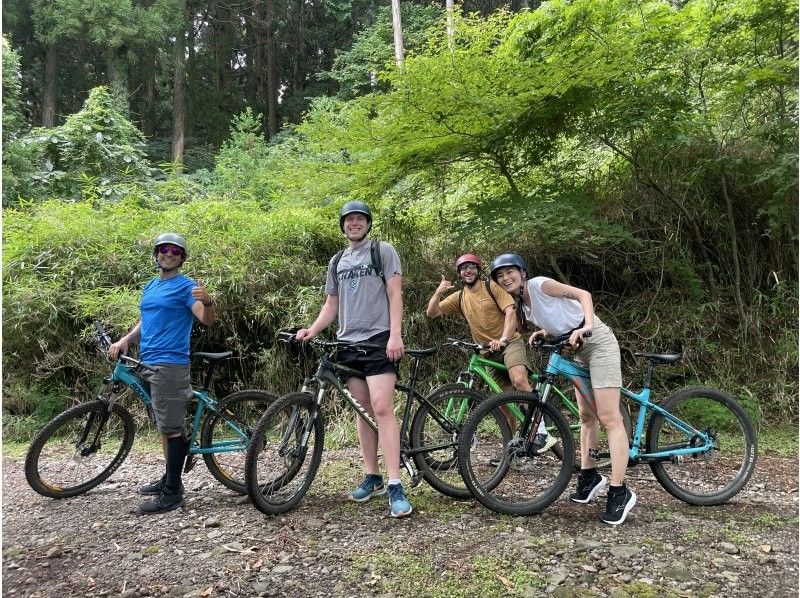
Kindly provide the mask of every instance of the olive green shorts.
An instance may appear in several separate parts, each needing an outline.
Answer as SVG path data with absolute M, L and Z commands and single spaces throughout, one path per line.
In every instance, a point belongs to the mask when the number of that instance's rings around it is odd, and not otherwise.
M 524 339 L 521 336 L 508 342 L 502 352 L 491 352 L 485 355 L 486 358 L 495 361 L 502 361 L 508 370 L 512 367 L 522 365 L 530 372 L 532 368 L 527 356 L 527 351 Z M 488 370 L 494 380 L 505 390 L 510 391 L 514 390 L 507 373 L 493 368 Z

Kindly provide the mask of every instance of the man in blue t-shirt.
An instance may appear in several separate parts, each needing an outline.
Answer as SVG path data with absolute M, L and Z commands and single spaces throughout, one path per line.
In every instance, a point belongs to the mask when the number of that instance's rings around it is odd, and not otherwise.
M 180 270 L 189 253 L 185 238 L 175 233 L 162 233 L 155 239 L 153 255 L 160 274 L 145 285 L 140 305 L 140 320 L 129 332 L 109 348 L 109 353 L 114 359 L 121 353 L 126 353 L 130 342 L 140 341 L 140 359 L 158 371 L 142 370 L 141 375 L 150 385 L 156 424 L 161 435 L 162 446 L 166 461 L 166 472 L 160 480 L 140 488 L 139 493 L 157 497 L 140 505 L 139 514 L 156 514 L 176 509 L 184 504 L 181 474 L 189 446 L 183 431 L 187 403 L 192 396 L 190 377 L 190 337 L 194 317 L 207 326 L 212 324 L 216 317 L 213 300 L 202 284 L 185 277 Z

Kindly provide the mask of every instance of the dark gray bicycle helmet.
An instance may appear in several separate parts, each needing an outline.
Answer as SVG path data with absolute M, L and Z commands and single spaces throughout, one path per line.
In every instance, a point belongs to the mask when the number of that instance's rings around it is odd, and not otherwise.
M 189 253 L 188 245 L 184 237 L 174 232 L 166 232 L 158 235 L 153 244 L 153 254 L 156 253 L 160 245 L 169 244 L 175 245 L 184 250 L 184 259 L 188 257 Z
M 491 264 L 491 268 L 490 275 L 493 281 L 497 282 L 497 271 L 502 268 L 511 266 L 519 268 L 523 273 L 523 278 L 527 278 L 528 268 L 527 264 L 521 256 L 511 253 L 506 253 L 495 257 Z
M 346 216 L 350 214 L 357 213 L 365 215 L 368 221 L 368 233 L 372 223 L 372 214 L 370 209 L 365 202 L 355 200 L 345 202 L 340 211 L 340 228 L 344 233 L 344 221 Z

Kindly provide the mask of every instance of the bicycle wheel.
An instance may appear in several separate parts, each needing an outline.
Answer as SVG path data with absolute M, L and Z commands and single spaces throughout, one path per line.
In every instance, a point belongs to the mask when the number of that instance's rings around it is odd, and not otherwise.
M 523 393 L 504 393 L 480 402 L 474 409 L 464 426 L 459 439 L 458 454 L 461 474 L 467 487 L 483 505 L 498 513 L 521 516 L 538 513 L 557 499 L 568 486 L 574 467 L 574 443 L 570 429 L 559 412 L 541 402 L 535 394 Z M 550 433 L 563 446 L 564 458 L 560 458 L 550 451 L 540 455 L 533 452 L 529 441 L 515 433 L 511 438 L 497 425 L 503 409 L 513 404 L 524 413 L 534 410 L 534 417 L 545 416 L 553 423 Z
M 554 387 L 546 401 L 548 405 L 560 412 L 572 431 L 575 448 L 575 467 L 578 471 L 581 466 L 580 443 L 580 419 L 567 404 L 567 400 L 577 409 L 574 386 L 564 389 L 559 389 L 560 395 Z M 609 469 L 612 465 L 605 431 L 601 426 L 600 435 L 600 446 L 596 447 L 597 455 L 594 466 L 599 469 Z M 633 426 L 629 410 L 624 398 L 620 397 L 620 413 L 627 438 L 631 439 Z M 560 459 L 563 455 L 563 450 L 560 444 L 556 444 L 552 449 Z M 553 424 L 545 417 L 545 424 L 548 428 Z
M 203 455 L 203 459 L 213 477 L 226 487 L 240 494 L 247 494 L 244 471 L 246 450 L 256 424 L 268 407 L 278 399 L 275 395 L 261 390 L 242 390 L 234 393 L 220 400 L 215 411 L 210 413 L 204 420 L 201 431 L 201 448 L 214 448 L 220 451 Z
M 84 493 L 106 480 L 123 463 L 131 448 L 135 434 L 135 426 L 131 413 L 124 407 L 115 403 L 109 413 L 109 402 L 99 400 L 74 406 L 55 417 L 34 439 L 26 455 L 25 466 L 26 479 L 33 490 L 44 496 L 52 498 L 66 498 Z
M 465 485 L 459 471 L 457 453 L 458 435 L 474 405 L 486 398 L 481 393 L 458 384 L 447 384 L 437 389 L 420 404 L 413 418 L 411 428 L 411 443 L 414 462 L 425 480 L 436 490 L 448 496 L 459 499 L 471 498 L 471 494 Z M 510 432 L 506 423 L 506 431 L 510 438 Z
M 246 456 L 245 472 L 248 494 L 254 506 L 266 514 L 275 515 L 289 511 L 300 502 L 313 481 L 321 460 L 324 441 L 324 425 L 322 413 L 316 410 L 313 397 L 307 393 L 292 393 L 277 400 L 266 412 L 256 426 Z M 310 418 L 313 418 L 311 434 L 304 440 L 303 432 Z
M 695 387 L 681 390 L 668 397 L 661 406 L 672 415 L 710 438 L 713 444 L 710 450 L 665 461 L 654 461 L 649 464 L 657 480 L 673 496 L 690 504 L 708 506 L 724 503 L 742 489 L 753 473 L 757 457 L 757 440 L 751 421 L 742 407 L 734 399 L 715 389 Z M 649 421 L 646 434 L 648 453 L 702 446 L 705 441 L 699 435 L 680 430 L 679 425 L 656 413 Z

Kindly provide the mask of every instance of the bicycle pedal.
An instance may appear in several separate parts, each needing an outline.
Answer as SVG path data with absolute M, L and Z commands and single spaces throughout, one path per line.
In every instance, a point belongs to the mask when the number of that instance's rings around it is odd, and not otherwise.
M 184 466 L 183 470 L 184 474 L 190 472 L 193 468 L 195 464 L 197 459 L 196 455 L 187 455 Z

